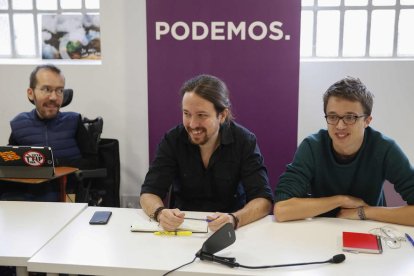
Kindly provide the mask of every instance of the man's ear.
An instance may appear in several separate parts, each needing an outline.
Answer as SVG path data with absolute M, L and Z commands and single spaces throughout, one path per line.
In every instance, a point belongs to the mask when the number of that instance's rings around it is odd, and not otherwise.
M 221 124 L 225 122 L 228 115 L 228 110 L 227 108 L 225 109 L 219 114 L 220 122 Z
M 369 126 L 369 125 L 372 120 L 372 116 L 368 116 L 365 120 L 364 123 L 365 121 L 365 128 Z
M 27 91 L 27 97 L 30 99 L 28 100 L 34 101 L 34 90 L 32 88 L 28 88 Z

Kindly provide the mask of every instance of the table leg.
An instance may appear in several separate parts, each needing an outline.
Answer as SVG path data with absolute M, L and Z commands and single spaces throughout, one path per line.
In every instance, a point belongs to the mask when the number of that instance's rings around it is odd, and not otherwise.
M 66 202 L 66 189 L 67 181 L 67 177 L 66 175 L 59 177 L 60 191 L 59 197 L 61 202 Z

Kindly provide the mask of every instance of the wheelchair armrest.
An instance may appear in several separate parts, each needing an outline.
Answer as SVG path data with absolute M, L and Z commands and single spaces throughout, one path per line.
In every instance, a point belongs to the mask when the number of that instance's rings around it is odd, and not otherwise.
M 76 171 L 75 174 L 75 175 L 78 180 L 82 180 L 90 178 L 103 178 L 107 176 L 107 169 L 105 168 L 99 168 L 99 169 L 81 170 Z

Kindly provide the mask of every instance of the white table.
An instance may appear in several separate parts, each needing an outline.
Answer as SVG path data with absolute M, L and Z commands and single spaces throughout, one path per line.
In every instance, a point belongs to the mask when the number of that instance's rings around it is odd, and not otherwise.
M 5 201 L 0 201 L 0 265 L 5 266 L 16 266 L 18 275 L 27 275 L 27 260 L 31 257 L 66 225 L 87 207 L 87 204 L 73 203 L 29 202 Z
M 89 225 L 88 222 L 96 208 L 89 207 L 76 218 L 28 261 L 28 270 L 52 273 L 59 273 L 101 275 L 161 275 L 167 271 L 192 260 L 210 234 L 194 234 L 189 237 L 179 237 L 157 236 L 150 233 L 138 233 L 130 232 L 130 225 L 140 219 L 148 219 L 141 209 L 103 208 L 99 210 L 111 210 L 113 214 L 108 225 Z M 218 256 L 235 257 L 238 263 L 251 266 L 328 260 L 334 255 L 343 253 L 341 247 L 341 239 L 342 231 L 354 231 L 367 232 L 371 229 L 385 224 L 368 221 L 356 221 L 340 219 L 321 218 L 292 222 L 278 223 L 273 221 L 273 216 L 269 216 L 261 220 L 236 230 L 236 243 L 216 254 Z M 321 275 L 414 275 L 414 246 L 403 241 L 400 249 L 391 249 L 384 246 L 384 254 L 361 254 L 345 253 L 346 261 L 340 264 L 327 264 L 293 267 L 252 270 L 241 268 L 231 268 L 218 264 L 199 260 L 176 271 L 172 275 Z M 414 236 L 414 227 L 392 226 L 399 231 Z M 206 216 L 201 213 L 187 212 L 191 216 Z

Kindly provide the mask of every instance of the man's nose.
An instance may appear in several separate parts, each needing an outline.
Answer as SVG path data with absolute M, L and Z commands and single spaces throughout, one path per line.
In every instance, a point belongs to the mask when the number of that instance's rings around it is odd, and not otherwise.
M 344 119 L 345 118 L 340 118 L 336 126 L 336 128 L 341 129 L 343 129 L 347 127 L 347 124 L 345 124 Z
M 49 95 L 49 99 L 54 100 L 56 100 L 58 97 L 56 90 L 53 90 Z
M 194 116 L 192 116 L 189 120 L 190 127 L 192 128 L 196 128 L 199 124 L 199 120 Z

